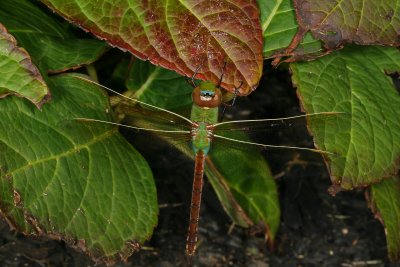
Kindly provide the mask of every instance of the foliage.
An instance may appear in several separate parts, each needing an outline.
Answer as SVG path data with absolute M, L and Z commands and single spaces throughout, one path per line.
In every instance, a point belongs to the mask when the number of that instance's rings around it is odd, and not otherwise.
M 127 257 L 150 237 L 157 220 L 157 205 L 155 185 L 148 164 L 119 133 L 115 127 L 86 125 L 74 119 L 82 117 L 114 121 L 106 96 L 97 86 L 75 78 L 77 74 L 64 74 L 86 66 L 92 79 L 99 73 L 102 80 L 125 85 L 130 90 L 125 93 L 148 103 L 183 113 L 190 103 L 191 88 L 180 74 L 191 77 L 199 67 L 197 78 L 217 81 L 224 72 L 223 87 L 232 92 L 244 81 L 239 90 L 240 95 L 249 94 L 257 85 L 262 74 L 263 58 L 274 58 L 276 64 L 283 59 L 291 63 L 292 78 L 305 112 L 340 112 L 333 124 L 326 124 L 317 120 L 309 120 L 308 126 L 313 135 L 316 146 L 331 153 L 325 155 L 333 182 L 333 191 L 346 190 L 356 187 L 370 187 L 371 205 L 386 227 L 389 255 L 394 261 L 399 258 L 399 218 L 390 212 L 399 210 L 398 168 L 400 155 L 400 98 L 389 75 L 399 72 L 400 53 L 396 47 L 360 46 L 345 43 L 399 45 L 399 9 L 388 0 L 316 1 L 263 0 L 199 1 L 119 1 L 43 0 L 47 7 L 38 2 L 25 0 L 1 0 L 0 5 L 0 96 L 14 94 L 28 99 L 43 110 L 39 111 L 25 99 L 10 96 L 0 102 L 0 177 L 1 211 L 13 226 L 26 234 L 41 234 L 60 238 L 100 260 L 109 261 Z M 216 150 L 208 160 L 207 174 L 225 209 L 235 223 L 244 227 L 263 222 L 271 244 L 277 232 L 280 213 L 276 186 L 264 159 L 258 152 L 233 150 L 228 153 Z M 104 74 L 104 64 L 114 59 L 106 55 L 99 59 L 109 48 L 108 43 L 169 70 L 136 60 L 121 59 L 113 72 Z M 107 41 L 103 42 L 84 35 L 70 24 L 49 12 L 48 7 L 76 25 Z M 118 102 L 110 102 L 118 111 Z M 189 156 L 188 148 L 179 148 Z M 232 161 L 241 163 L 232 168 Z

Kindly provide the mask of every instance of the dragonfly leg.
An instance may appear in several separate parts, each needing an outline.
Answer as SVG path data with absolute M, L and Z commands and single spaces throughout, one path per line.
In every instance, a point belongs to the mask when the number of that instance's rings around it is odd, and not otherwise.
M 191 78 L 187 77 L 186 78 L 187 82 L 193 86 L 195 89 L 197 86 L 194 80 L 197 75 L 199 71 L 202 67 L 204 63 L 205 60 L 203 60 L 203 62 L 196 68 L 194 73 Z
M 194 79 L 193 78 L 185 77 L 187 82 L 189 83 L 187 84 L 190 84 L 193 88 L 194 86 L 194 88 L 198 86 L 194 83 Z
M 217 85 L 217 88 L 220 88 L 222 83 L 223 78 L 227 63 L 226 59 L 224 62 L 224 64 L 222 68 L 222 72 L 221 76 Z
M 228 103 L 223 103 L 224 107 L 223 106 L 223 110 L 221 114 L 220 120 L 222 120 L 226 111 L 227 107 L 232 107 L 235 103 L 237 95 L 239 91 L 239 90 L 243 84 L 243 80 L 240 85 L 238 85 L 240 86 L 235 88 L 234 96 L 231 103 L 227 104 Z

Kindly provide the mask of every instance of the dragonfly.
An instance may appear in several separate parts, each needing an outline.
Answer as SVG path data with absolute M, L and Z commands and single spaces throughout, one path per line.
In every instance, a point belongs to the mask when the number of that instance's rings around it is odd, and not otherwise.
M 329 152 L 312 148 L 265 144 L 227 137 L 225 133 L 236 131 L 250 131 L 289 126 L 295 122 L 314 117 L 319 118 L 328 117 L 339 114 L 335 112 L 326 112 L 314 113 L 285 118 L 226 121 L 218 122 L 219 110 L 223 98 L 220 86 L 210 81 L 202 81 L 194 89 L 192 93 L 193 103 L 190 118 L 181 115 L 160 107 L 155 106 L 127 96 L 81 76 L 75 77 L 97 85 L 118 96 L 117 108 L 122 108 L 129 119 L 127 124 L 90 118 L 75 118 L 80 121 L 104 123 L 140 131 L 145 131 L 166 137 L 170 137 L 176 142 L 183 142 L 190 146 L 195 157 L 191 202 L 189 214 L 189 222 L 186 243 L 185 254 L 191 258 L 195 253 L 198 240 L 198 232 L 204 172 L 206 158 L 212 148 L 212 143 L 220 141 L 241 146 L 250 146 L 259 148 L 263 150 L 274 149 L 288 149 L 313 152 L 324 154 L 334 154 Z

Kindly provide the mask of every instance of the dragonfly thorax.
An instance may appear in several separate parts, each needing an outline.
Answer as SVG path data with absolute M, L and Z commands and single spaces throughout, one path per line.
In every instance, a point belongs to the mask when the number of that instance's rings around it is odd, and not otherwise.
M 208 124 L 204 122 L 200 122 L 193 125 L 192 132 L 191 130 L 192 138 L 191 143 L 193 151 L 196 153 L 199 151 L 201 151 L 206 155 L 210 149 L 211 141 L 212 130 L 208 128 Z

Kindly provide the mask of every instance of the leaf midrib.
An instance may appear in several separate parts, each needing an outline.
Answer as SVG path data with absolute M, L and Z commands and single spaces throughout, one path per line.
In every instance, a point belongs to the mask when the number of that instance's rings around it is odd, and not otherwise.
M 47 162 L 48 161 L 60 159 L 60 158 L 65 157 L 82 149 L 90 146 L 96 143 L 104 140 L 112 136 L 118 131 L 115 127 L 112 131 L 107 131 L 93 139 L 89 142 L 84 143 L 77 146 L 74 146 L 70 149 L 60 154 L 45 158 L 34 161 L 22 166 L 16 169 L 10 171 L 1 176 L 0 177 L 1 179 L 9 175 L 11 175 L 24 170 L 35 165 Z

